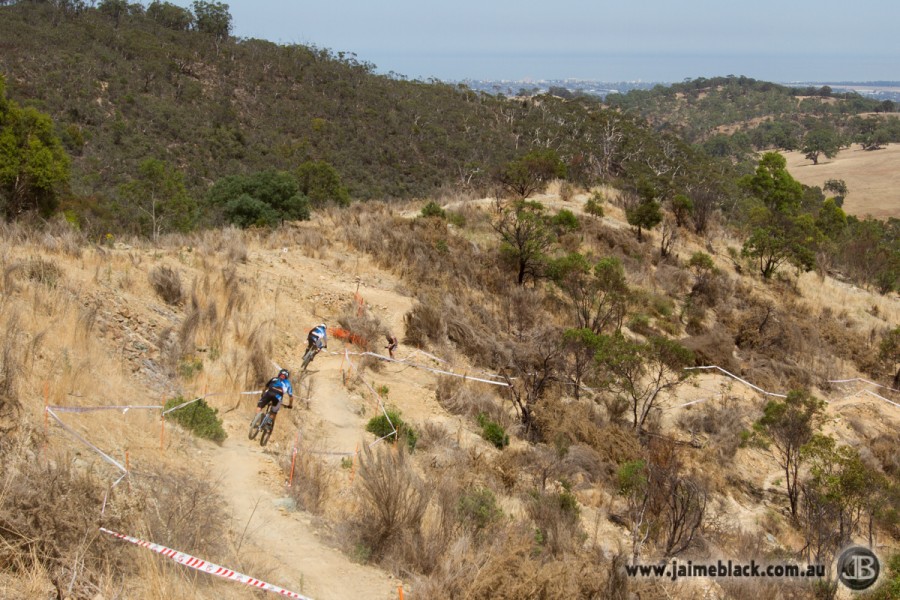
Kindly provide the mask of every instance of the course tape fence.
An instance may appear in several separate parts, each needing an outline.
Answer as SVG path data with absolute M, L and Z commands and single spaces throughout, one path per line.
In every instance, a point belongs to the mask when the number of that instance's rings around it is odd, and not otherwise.
M 155 543 L 146 541 L 101 527 L 100 531 L 143 548 L 150 550 L 168 558 L 181 565 L 215 576 L 290 598 L 301 600 L 312 600 L 308 597 L 266 582 L 187 554 Z
M 729 377 L 738 381 L 763 395 L 782 398 L 787 398 L 785 394 L 770 392 L 763 389 L 716 365 L 710 365 L 708 366 L 689 367 L 684 370 L 717 370 Z M 850 379 L 826 380 L 827 383 L 839 384 L 850 383 L 861 383 L 874 386 L 894 392 L 900 392 L 899 390 L 861 378 L 852 378 Z M 870 396 L 883 401 L 900 409 L 900 403 L 893 401 L 870 390 L 864 389 L 841 399 L 843 400 L 864 393 Z M 681 408 L 709 400 L 722 395 L 718 394 L 710 398 L 699 399 L 676 406 L 676 408 Z

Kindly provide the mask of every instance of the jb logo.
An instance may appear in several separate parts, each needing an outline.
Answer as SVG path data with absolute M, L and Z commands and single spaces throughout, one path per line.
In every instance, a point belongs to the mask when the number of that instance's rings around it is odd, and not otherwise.
M 838 562 L 838 575 L 841 582 L 851 590 L 865 590 L 874 584 L 880 574 L 880 564 L 876 555 L 869 549 L 857 546 L 849 548 L 841 553 Z

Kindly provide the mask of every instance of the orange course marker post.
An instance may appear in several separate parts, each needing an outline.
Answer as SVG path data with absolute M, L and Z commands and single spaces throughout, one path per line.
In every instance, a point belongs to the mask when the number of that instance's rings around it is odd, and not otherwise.
M 403 588 L 401 583 L 399 586 L 398 584 L 398 594 L 399 600 L 403 600 L 404 596 L 403 595 Z

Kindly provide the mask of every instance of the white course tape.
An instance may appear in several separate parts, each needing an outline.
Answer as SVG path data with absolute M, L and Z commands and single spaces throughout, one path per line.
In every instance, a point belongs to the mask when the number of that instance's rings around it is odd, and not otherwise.
M 841 383 L 862 382 L 871 385 L 889 390 L 893 392 L 900 392 L 900 390 L 895 389 L 884 385 L 861 378 L 851 378 L 853 379 L 831 380 L 827 380 L 828 383 Z
M 882 400 L 896 407 L 900 408 L 900 403 L 895 402 L 881 396 L 869 390 L 862 390 L 867 394 L 874 397 Z
M 202 572 L 234 581 L 262 590 L 275 593 L 285 597 L 301 600 L 312 600 L 300 594 L 251 577 L 164 546 L 115 532 L 101 527 L 100 531 L 107 533 L 117 538 L 147 549 L 162 555 L 180 564 Z
M 160 405 L 137 406 L 129 405 L 120 405 L 118 406 L 105 406 L 85 407 L 51 406 L 49 408 L 58 413 L 82 413 L 109 410 L 121 410 L 123 413 L 129 410 L 140 410 L 144 409 L 149 410 L 158 410 L 164 407 Z
M 164 411 L 162 414 L 165 415 L 176 410 L 183 408 L 191 404 L 199 401 L 205 398 L 205 396 L 201 396 L 183 403 L 179 405 Z
M 787 396 L 783 394 L 775 393 L 764 390 L 718 366 L 714 365 L 710 366 L 689 367 L 684 369 L 687 370 L 716 369 L 764 395 L 782 398 L 786 398 Z
M 391 362 L 403 364 L 432 372 L 462 378 L 468 380 L 476 381 L 504 387 L 509 387 L 508 383 L 479 378 L 434 368 L 402 360 L 393 359 L 389 357 L 370 352 L 357 353 L 361 356 L 368 355 L 387 362 Z
M 89 442 L 77 432 L 69 427 L 47 406 L 46 410 L 48 414 L 54 418 L 61 427 L 77 439 L 100 455 L 105 460 L 119 469 L 124 473 L 127 473 L 127 469 L 117 461 L 106 454 L 96 446 Z

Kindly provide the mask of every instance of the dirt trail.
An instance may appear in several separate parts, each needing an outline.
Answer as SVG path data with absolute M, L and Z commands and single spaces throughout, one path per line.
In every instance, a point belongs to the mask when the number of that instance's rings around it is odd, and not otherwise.
M 327 545 L 316 535 L 309 514 L 287 510 L 285 501 L 287 497 L 283 492 L 283 476 L 271 456 L 264 453 L 259 445 L 237 435 L 231 435 L 216 453 L 214 472 L 222 483 L 222 490 L 235 519 L 234 530 L 240 533 L 246 525 L 246 534 L 243 543 L 245 547 L 252 545 L 266 549 L 275 565 L 270 582 L 297 591 L 317 600 L 352 598 L 388 599 L 396 597 L 397 582 L 378 569 L 354 563 L 339 551 Z

